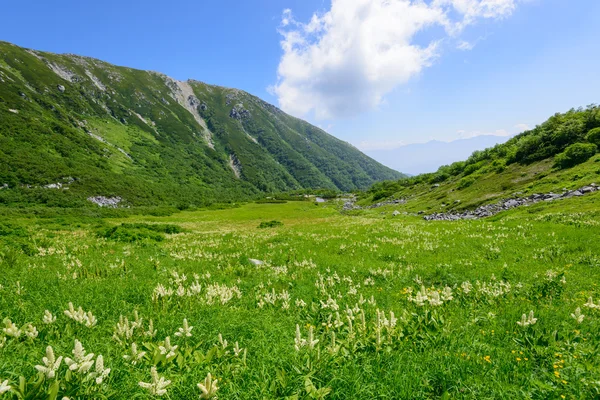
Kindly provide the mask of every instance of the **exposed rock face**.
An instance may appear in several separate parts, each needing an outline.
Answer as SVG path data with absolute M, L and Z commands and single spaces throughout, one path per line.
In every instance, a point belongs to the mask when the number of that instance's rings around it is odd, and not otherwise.
M 250 112 L 244 108 L 243 104 L 238 104 L 231 110 L 229 116 L 232 118 L 240 120 L 243 119 L 250 118 L 251 116 Z
M 212 149 L 214 149 L 214 144 L 212 138 L 212 134 L 203 118 L 199 114 L 198 109 L 201 105 L 201 102 L 196 97 L 192 88 L 189 83 L 175 80 L 165 75 L 160 74 L 165 81 L 166 85 L 170 88 L 172 92 L 171 94 L 172 98 L 185 108 L 186 108 L 203 130 L 203 134 L 207 144 Z M 163 99 L 165 103 L 167 101 Z
M 96 204 L 101 207 L 103 207 L 116 208 L 121 201 L 122 201 L 122 197 L 113 197 L 97 196 L 95 197 L 89 197 L 87 200 Z
M 465 219 L 477 219 L 492 216 L 501 212 L 514 208 L 534 204 L 543 201 L 548 202 L 567 198 L 583 196 L 585 194 L 600 191 L 599 187 L 595 183 L 576 190 L 566 190 L 561 194 L 554 193 L 538 194 L 533 194 L 527 197 L 523 197 L 504 200 L 497 203 L 481 206 L 474 210 L 470 210 L 459 213 L 437 213 L 424 216 L 424 219 L 429 221 L 436 220 L 442 220 L 449 221 Z
M 229 165 L 232 170 L 233 171 L 236 178 L 239 179 L 241 178 L 241 170 L 242 166 L 237 157 L 235 154 L 230 154 L 229 159 Z

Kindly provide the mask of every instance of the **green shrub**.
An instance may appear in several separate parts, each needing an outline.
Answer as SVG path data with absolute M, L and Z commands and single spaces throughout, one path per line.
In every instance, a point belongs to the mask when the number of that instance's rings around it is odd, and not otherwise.
M 588 143 L 577 143 L 567 147 L 563 153 L 561 153 L 555 157 L 555 166 L 561 168 L 568 168 L 582 163 L 586 161 L 594 155 L 597 151 L 598 147 L 594 144 Z
M 267 221 L 269 222 L 264 221 L 259 224 L 258 228 L 262 229 L 269 228 L 273 228 L 281 226 L 283 226 L 283 223 L 279 221 L 275 220 L 271 220 L 273 221 Z
M 97 232 L 97 236 L 110 240 L 121 242 L 138 242 L 148 240 L 159 242 L 164 240 L 165 238 L 164 234 L 180 233 L 182 230 L 179 226 L 167 224 L 149 224 L 143 223 L 129 224 L 126 223 L 106 229 L 102 229 Z
M 270 199 L 262 199 L 255 202 L 257 204 L 284 204 L 288 202 L 286 200 Z
M 596 128 L 589 131 L 586 136 L 586 140 L 589 142 L 598 146 L 600 146 L 600 128 Z
M 457 187 L 460 190 L 466 188 L 470 186 L 475 182 L 475 178 L 473 177 L 467 177 L 463 178 L 458 182 Z

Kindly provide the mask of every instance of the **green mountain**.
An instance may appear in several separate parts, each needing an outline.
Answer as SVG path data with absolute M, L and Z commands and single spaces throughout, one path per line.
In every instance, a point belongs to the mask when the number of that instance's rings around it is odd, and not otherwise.
M 386 199 L 404 199 L 400 208 L 410 211 L 439 212 L 460 211 L 515 196 L 528 196 L 536 193 L 561 192 L 565 189 L 573 190 L 592 183 L 600 183 L 600 156 L 597 152 L 600 146 L 600 106 L 592 105 L 585 108 L 573 109 L 565 113 L 557 113 L 535 128 L 517 135 L 506 142 L 484 150 L 474 152 L 467 160 L 440 167 L 437 172 L 391 181 L 377 183 L 364 193 L 360 204 L 382 203 Z
M 196 81 L 178 81 L 160 73 L 115 66 L 95 59 L 73 55 L 60 55 L 26 49 L 0 41 L 0 204 L 35 203 L 56 206 L 84 205 L 89 196 L 121 197 L 125 204 L 137 205 L 176 204 L 202 204 L 248 198 L 266 193 L 313 188 L 348 191 L 368 187 L 377 181 L 401 178 L 402 174 L 381 165 L 352 146 L 301 120 L 288 115 L 277 108 L 243 91 L 210 85 Z

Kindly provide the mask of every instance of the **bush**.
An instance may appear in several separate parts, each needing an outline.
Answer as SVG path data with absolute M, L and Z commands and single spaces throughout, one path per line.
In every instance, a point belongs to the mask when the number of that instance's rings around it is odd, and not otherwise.
M 475 182 L 475 178 L 473 177 L 465 177 L 460 180 L 457 185 L 457 189 L 461 190 L 470 186 Z
M 283 225 L 283 223 L 279 221 L 273 220 L 272 221 L 264 222 L 266 221 L 261 222 L 258 228 L 262 229 L 269 228 L 273 228 L 278 227 Z
M 600 128 L 596 128 L 589 131 L 586 136 L 586 140 L 589 142 L 598 146 L 600 146 Z
M 164 234 L 171 234 L 183 232 L 182 230 L 178 225 L 162 224 L 148 224 L 144 223 L 130 224 L 125 223 L 118 226 L 114 226 L 114 227 L 97 231 L 97 236 L 110 240 L 129 243 L 149 240 L 159 242 L 164 240 L 165 238 Z
M 590 158 L 596 153 L 598 148 L 595 144 L 589 143 L 588 144 L 582 143 L 577 143 L 567 147 L 563 153 L 561 153 L 555 157 L 555 166 L 561 168 L 568 168 L 582 163 L 586 161 Z

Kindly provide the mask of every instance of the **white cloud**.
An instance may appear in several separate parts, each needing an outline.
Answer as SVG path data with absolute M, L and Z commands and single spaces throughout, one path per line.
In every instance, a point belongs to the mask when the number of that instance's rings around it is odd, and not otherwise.
M 324 119 L 354 115 L 376 107 L 382 102 L 384 96 L 432 64 L 439 55 L 439 44 L 446 36 L 457 37 L 465 27 L 481 18 L 494 19 L 507 17 L 513 12 L 519 0 L 433 0 L 429 3 L 419 0 L 332 0 L 331 9 L 323 14 L 314 14 L 308 23 L 297 22 L 290 9 L 284 10 L 280 30 L 283 38 L 281 42 L 283 53 L 278 70 L 278 83 L 270 88 L 271 92 L 278 97 L 281 108 L 300 117 L 313 111 L 317 119 Z M 417 34 L 433 26 L 442 26 L 446 33 L 424 44 L 419 44 L 415 39 Z M 467 51 L 468 41 L 463 46 Z
M 531 128 L 528 124 L 522 123 L 518 124 L 513 127 L 520 133 L 530 130 Z
M 456 48 L 463 51 L 468 51 L 473 49 L 475 45 L 476 44 L 472 43 L 463 40 L 459 42 Z

